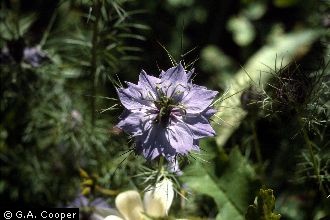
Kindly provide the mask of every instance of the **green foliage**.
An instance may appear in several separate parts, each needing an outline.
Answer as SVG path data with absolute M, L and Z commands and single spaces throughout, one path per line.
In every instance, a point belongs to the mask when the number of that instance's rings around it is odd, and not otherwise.
M 7 204 L 51 205 L 52 206 L 63 205 L 79 193 L 79 168 L 83 167 L 94 175 L 94 182 L 99 190 L 91 190 L 89 197 L 101 195 L 118 186 L 130 182 L 128 175 L 135 172 L 130 163 L 140 164 L 134 157 L 126 163 L 121 163 L 125 158 L 119 156 L 126 150 L 130 148 L 124 138 L 111 130 L 117 118 L 107 112 L 116 110 L 114 87 L 108 90 L 109 81 L 122 66 L 139 52 L 139 48 L 127 42 L 133 39 L 142 38 L 136 30 L 147 29 L 145 25 L 129 19 L 139 12 L 125 10 L 129 1 L 96 1 L 90 2 L 62 1 L 47 18 L 47 24 L 42 28 L 37 45 L 32 44 L 35 25 L 43 21 L 34 13 L 26 17 L 20 14 L 20 3 L 3 4 L 4 8 L 0 14 L 5 19 L 0 24 L 2 35 L 0 39 L 1 51 L 1 72 L 1 117 L 0 156 L 2 177 L 0 191 L 2 199 L 8 201 Z M 24 56 L 26 48 L 33 46 L 46 54 L 46 60 L 39 61 L 36 66 L 31 65 Z M 123 171 L 127 176 L 123 178 L 113 177 L 115 172 L 119 175 Z M 119 164 L 128 169 L 117 171 Z M 116 159 L 109 159 L 109 155 L 118 155 Z M 110 97 L 103 98 L 104 94 L 109 91 Z M 36 59 L 36 54 L 31 54 L 32 59 Z
M 223 166 L 217 169 L 213 165 L 207 164 L 203 166 L 200 162 L 195 162 L 186 169 L 184 174 L 183 181 L 196 192 L 207 195 L 213 198 L 218 208 L 217 219 L 233 219 L 237 220 L 244 219 L 244 213 L 247 206 L 252 200 L 251 194 L 258 186 L 256 179 L 256 175 L 253 169 L 246 159 L 241 154 L 238 148 L 234 148 L 230 154 L 227 162 Z M 221 171 L 217 173 L 218 169 Z
M 248 88 L 254 84 L 261 87 L 265 86 L 272 75 L 268 74 L 268 70 L 275 64 L 275 69 L 287 64 L 296 56 L 302 56 L 306 51 L 302 51 L 300 47 L 308 47 L 311 43 L 317 39 L 320 33 L 315 30 L 305 30 L 301 32 L 292 33 L 279 37 L 262 48 L 253 55 L 244 66 L 243 68 L 236 73 L 234 77 L 227 82 L 229 89 L 228 93 L 217 103 L 219 110 L 223 106 L 233 108 L 236 110 L 234 114 L 230 111 L 220 111 L 217 113 L 215 121 L 219 123 L 223 121 L 232 126 L 227 126 L 219 128 L 219 134 L 217 137 L 217 144 L 221 147 L 224 145 L 232 133 L 238 128 L 240 123 L 246 115 L 246 112 L 241 107 L 240 95 L 234 95 Z M 277 57 L 281 57 L 281 62 L 276 63 Z
M 115 127 L 123 107 L 119 105 L 115 88 L 122 81 L 136 80 L 138 72 L 142 69 L 155 74 L 171 65 L 171 60 L 167 57 L 170 52 L 177 61 L 184 59 L 190 68 L 195 68 L 197 73 L 192 79 L 198 84 L 206 86 L 225 94 L 214 104 L 219 111 L 213 119 L 217 136 L 201 142 L 202 152 L 208 151 L 207 163 L 201 162 L 199 153 L 191 155 L 194 161 L 188 165 L 181 159 L 184 176 L 167 173 L 176 184 L 178 192 L 187 198 L 176 197 L 170 212 L 170 218 L 198 219 L 213 218 L 228 220 L 243 219 L 246 211 L 260 185 L 268 185 L 277 192 L 277 208 L 283 219 L 325 219 L 329 214 L 330 175 L 329 164 L 329 109 L 330 99 L 329 70 L 330 38 L 328 28 L 330 24 L 328 13 L 330 1 L 262 0 L 220 1 L 184 0 L 152 1 L 110 0 L 28 0 L 0 1 L 0 165 L 0 205 L 63 206 L 80 192 L 86 195 L 91 202 L 97 197 L 103 197 L 114 207 L 114 196 L 120 191 L 131 189 L 143 190 L 146 181 L 156 182 L 160 170 L 149 169 L 158 163 L 145 163 L 144 159 L 133 154 L 134 142 Z M 265 219 L 267 213 L 275 218 L 273 197 L 269 190 L 260 191 L 256 203 L 249 208 L 252 219 Z M 28 48 L 39 50 L 39 55 L 25 56 Z M 162 47 L 170 49 L 165 52 Z
M 271 189 L 260 189 L 257 196 L 256 201 L 257 199 L 256 204 L 250 205 L 247 210 L 245 217 L 246 220 L 279 220 L 281 216 L 279 214 L 275 214 L 274 212 L 275 206 L 275 198 Z

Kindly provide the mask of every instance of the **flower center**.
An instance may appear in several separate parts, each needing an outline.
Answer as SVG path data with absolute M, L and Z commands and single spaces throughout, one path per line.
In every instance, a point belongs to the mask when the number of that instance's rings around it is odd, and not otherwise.
M 155 123 L 158 123 L 164 126 L 164 127 L 167 126 L 170 121 L 171 114 L 172 110 L 175 106 L 174 100 L 170 98 L 165 95 L 161 95 L 158 101 L 157 99 L 154 103 L 158 110 L 158 114 L 155 120 Z

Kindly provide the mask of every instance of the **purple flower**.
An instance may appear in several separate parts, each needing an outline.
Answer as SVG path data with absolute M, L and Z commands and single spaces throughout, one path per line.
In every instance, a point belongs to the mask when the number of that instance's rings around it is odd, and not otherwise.
M 142 71 L 137 85 L 127 82 L 128 88 L 117 88 L 120 101 L 125 108 L 125 110 L 117 127 L 132 135 L 136 141 L 136 148 L 137 152 L 142 153 L 146 159 L 152 160 L 159 156 L 163 156 L 169 161 L 173 161 L 176 155 L 185 155 L 194 150 L 199 151 L 198 143 L 201 138 L 209 136 L 214 136 L 215 133 L 208 120 L 216 111 L 210 106 L 217 93 L 216 91 L 209 90 L 204 87 L 193 84 L 190 79 L 193 72 L 187 72 L 180 63 L 178 66 L 168 69 L 166 72 L 162 71 L 159 78 L 151 76 Z
M 101 198 L 97 198 L 90 202 L 87 197 L 86 197 L 82 195 L 78 195 L 74 200 L 74 201 L 70 203 L 68 207 L 71 208 L 76 207 L 80 208 L 87 207 L 91 207 L 106 208 L 110 208 L 110 207 L 105 200 Z
M 36 67 L 40 66 L 42 62 L 46 60 L 48 58 L 46 54 L 42 51 L 36 47 L 25 47 L 23 53 L 23 60 L 27 63 L 34 67 Z
M 23 62 L 30 65 L 33 67 L 38 67 L 45 61 L 49 60 L 49 58 L 47 54 L 39 48 L 37 46 L 35 47 L 25 47 L 25 43 L 20 40 L 9 42 L 8 43 L 8 47 L 3 47 L 0 51 L 0 64 L 6 64 L 10 62 L 15 61 L 19 64 L 22 60 Z
M 115 209 L 111 208 L 105 200 L 101 198 L 97 198 L 92 201 L 91 201 L 86 197 L 82 195 L 78 195 L 74 200 L 74 201 L 70 203 L 67 207 L 68 208 L 79 208 L 79 219 L 84 220 L 103 220 L 106 216 L 110 215 L 114 215 L 118 214 L 118 213 Z

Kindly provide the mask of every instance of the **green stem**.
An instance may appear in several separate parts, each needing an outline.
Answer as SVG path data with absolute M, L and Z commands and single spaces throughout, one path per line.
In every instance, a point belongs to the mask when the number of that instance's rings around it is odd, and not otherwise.
M 255 153 L 256 155 L 257 161 L 259 165 L 261 179 L 263 182 L 264 178 L 264 175 L 263 162 L 260 146 L 258 139 L 255 123 L 256 122 L 252 122 L 252 128 L 254 144 Z
M 262 167 L 262 157 L 259 143 L 257 135 L 255 123 L 253 123 L 253 130 L 252 128 L 253 132 L 254 144 L 256 156 L 257 160 L 260 166 L 261 165 Z
M 161 156 L 159 162 L 158 166 L 160 167 L 158 167 L 159 173 L 161 175 L 163 171 L 164 158 L 165 157 Z
M 163 174 L 163 170 L 164 158 L 163 156 L 160 156 L 158 163 L 158 168 L 156 172 L 156 176 L 154 180 L 153 185 L 155 186 L 159 180 L 160 180 Z
M 318 182 L 319 184 L 319 188 L 322 193 L 326 194 L 326 193 L 321 180 L 319 166 L 318 166 L 316 161 L 316 157 L 313 150 L 312 142 L 309 137 L 303 123 L 301 119 L 300 118 L 298 119 L 302 130 L 304 140 L 307 145 L 311 159 L 312 159 L 312 161 L 314 172 L 317 177 Z
M 100 0 L 96 0 L 94 1 L 95 21 L 93 27 L 92 45 L 91 52 L 91 64 L 90 62 L 91 68 L 91 95 L 91 106 L 92 112 L 91 119 L 92 127 L 94 127 L 95 123 L 95 113 L 96 109 L 95 105 L 96 85 L 97 62 L 98 39 L 99 31 L 99 22 L 101 13 L 100 12 L 101 4 Z

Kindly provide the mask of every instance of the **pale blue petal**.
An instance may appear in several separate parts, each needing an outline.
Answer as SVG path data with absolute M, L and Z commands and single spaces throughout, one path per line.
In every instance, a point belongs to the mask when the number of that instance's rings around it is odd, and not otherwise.
M 140 135 L 144 132 L 150 129 L 152 120 L 157 116 L 153 114 L 147 114 L 143 112 L 137 111 L 139 112 L 131 112 L 117 124 L 117 127 L 134 136 L 139 135 Z
M 143 88 L 145 94 L 144 95 L 146 98 L 151 97 L 154 101 L 157 97 L 158 99 L 157 87 L 160 83 L 160 79 L 149 75 L 144 71 L 142 70 L 139 76 L 139 80 L 138 85 L 140 88 Z
M 170 127 L 166 130 L 168 134 L 169 141 L 171 145 L 176 151 L 179 154 L 186 154 L 192 149 L 193 143 L 193 135 L 188 127 L 183 124 L 183 123 L 178 121 L 178 122 L 173 125 L 169 126 Z
M 149 100 L 145 100 L 142 95 L 140 88 L 133 84 L 129 83 L 129 87 L 127 88 L 118 88 L 117 91 L 119 98 L 122 104 L 126 109 L 131 110 L 135 110 L 149 108 L 154 106 L 153 102 Z
M 147 160 L 152 160 L 161 155 L 167 158 L 169 158 L 176 155 L 176 150 L 172 147 L 166 134 L 166 128 L 164 128 L 160 125 L 156 124 L 154 124 L 149 130 L 145 132 L 140 136 L 136 137 L 136 148 L 138 152 L 142 153 Z
M 192 134 L 194 139 L 199 139 L 204 137 L 213 136 L 215 135 L 215 132 L 206 118 L 199 115 L 195 116 L 188 116 L 184 117 L 183 122 L 189 129 Z
M 190 88 L 189 92 L 183 98 L 181 102 L 184 106 L 187 113 L 189 113 L 194 114 L 203 112 L 204 110 L 210 106 L 213 100 L 217 94 L 218 93 L 217 91 L 209 90 L 204 87 L 195 85 L 191 85 Z

